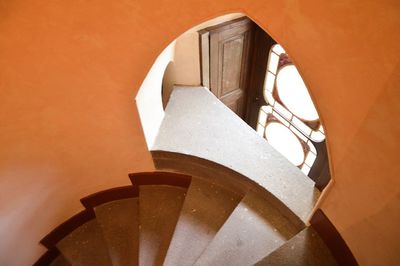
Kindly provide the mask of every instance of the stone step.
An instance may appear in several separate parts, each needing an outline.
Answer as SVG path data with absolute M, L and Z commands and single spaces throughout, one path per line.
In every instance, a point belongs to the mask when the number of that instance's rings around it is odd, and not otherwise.
M 179 187 L 160 185 L 144 185 L 139 187 L 139 220 L 140 224 L 139 229 L 139 265 L 162 265 L 170 243 L 184 201 L 186 189 Z
M 60 255 L 55 258 L 50 264 L 50 266 L 71 266 L 71 265 L 61 253 Z
M 314 229 L 307 227 L 279 248 L 257 263 L 257 266 L 277 265 L 306 266 L 317 266 L 321 265 L 328 266 L 333 266 L 337 264 L 330 251 Z
M 212 240 L 226 220 L 241 200 L 241 196 L 209 182 L 197 178 L 193 178 L 187 193 L 184 203 L 165 261 L 164 265 L 193 265 L 197 259 Z
M 173 91 L 157 136 L 151 150 L 156 169 L 164 170 L 173 169 L 194 176 L 205 176 L 211 171 L 222 173 L 218 175 L 212 174 L 217 179 L 224 174 L 228 175 L 222 179 L 220 183 L 240 184 L 239 190 L 246 185 L 249 189 L 255 183 L 276 197 L 282 204 L 281 212 L 288 210 L 305 224 L 319 197 L 320 193 L 315 187 L 315 183 L 269 144 L 264 138 L 260 137 L 257 133 L 213 95 L 207 88 L 199 87 L 180 87 Z M 231 182 L 224 182 L 227 178 Z
M 112 265 L 109 255 L 107 245 L 103 237 L 102 232 L 95 218 L 80 226 L 56 244 L 58 249 L 72 265 L 89 265 L 108 266 Z
M 257 195 L 253 192 L 249 192 L 238 205 L 207 248 L 194 265 L 253 265 L 270 253 L 282 245 L 302 229 L 294 225 L 282 215 L 276 208 L 272 207 L 267 200 Z
M 138 265 L 139 239 L 139 229 L 138 198 L 128 198 L 130 199 L 125 199 L 113 201 L 95 207 L 96 218 L 101 228 L 108 247 L 109 253 L 113 266 Z

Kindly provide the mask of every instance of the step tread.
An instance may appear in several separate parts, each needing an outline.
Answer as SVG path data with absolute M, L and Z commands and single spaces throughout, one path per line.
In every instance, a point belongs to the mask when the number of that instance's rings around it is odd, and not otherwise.
M 111 259 L 114 266 L 121 265 L 138 265 L 139 239 L 139 235 L 138 198 L 128 198 L 130 199 L 125 199 L 113 201 L 95 207 L 95 213 L 104 237 L 106 241 Z
M 282 265 L 301 266 L 305 265 L 310 266 L 317 266 L 321 265 L 330 266 L 338 265 L 328 248 L 315 230 L 310 227 L 307 227 L 279 248 L 260 261 L 256 265 L 260 266 L 269 265 Z
M 95 218 L 78 227 L 68 235 L 56 244 L 57 247 L 60 251 L 65 257 L 72 265 L 112 265 L 108 252 L 106 243 L 103 237 L 102 232 Z
M 139 218 L 140 222 L 139 237 L 139 265 L 162 265 L 170 242 L 184 201 L 186 189 L 180 187 L 176 187 L 163 185 L 147 185 L 139 187 Z
M 207 248 L 197 261 L 195 265 L 252 265 L 260 260 L 287 241 L 302 229 L 294 225 L 288 220 L 275 208 L 264 199 L 257 195 L 253 192 L 249 192 L 238 205 Z
M 67 260 L 62 254 L 58 255 L 50 264 L 50 266 L 71 266 L 71 265 Z
M 241 118 L 236 115 L 210 92 L 208 88 L 200 87 L 181 87 L 173 90 L 161 125 L 151 150 L 153 154 L 158 154 L 159 158 L 155 157 L 156 166 L 162 155 L 165 162 L 163 167 L 155 166 L 161 169 L 171 169 L 175 162 L 167 160 L 174 154 L 185 154 L 184 160 L 192 161 L 192 157 L 203 159 L 213 163 L 207 165 L 217 169 L 219 165 L 253 181 L 273 195 L 279 200 L 305 223 L 312 211 L 321 193 L 315 187 L 315 183 L 269 144 L 266 140 L 258 135 L 256 131 L 246 124 Z M 202 167 L 195 166 L 186 173 L 194 175 L 202 173 Z M 178 165 L 178 169 L 185 167 Z
M 187 193 L 184 203 L 166 258 L 164 265 L 193 265 L 197 259 L 212 240 L 226 220 L 241 200 L 241 196 L 209 182 L 197 178 L 193 178 Z

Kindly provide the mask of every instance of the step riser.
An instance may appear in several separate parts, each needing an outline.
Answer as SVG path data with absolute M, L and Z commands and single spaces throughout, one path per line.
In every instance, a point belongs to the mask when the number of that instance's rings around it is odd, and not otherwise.
M 241 197 L 234 193 L 213 184 L 194 177 L 188 190 L 184 204 L 166 258 L 164 265 L 168 266 L 181 265 L 193 265 L 197 259 L 212 240 L 223 224 L 240 201 Z
M 122 200 L 114 201 L 95 207 L 96 218 L 101 228 L 108 247 L 109 253 L 114 266 L 121 265 L 138 265 L 139 237 L 139 215 L 138 198 L 131 198 Z
M 185 196 L 186 189 L 169 186 L 155 186 L 147 185 L 145 186 L 140 186 L 139 193 L 139 218 L 140 222 L 139 237 L 139 265 L 147 266 L 148 265 L 162 265 L 180 214 Z
M 265 199 L 258 196 L 255 193 L 251 192 L 243 198 L 243 199 L 228 219 L 210 244 L 198 260 L 195 265 L 252 265 L 283 244 L 294 235 L 301 230 L 281 215 L 279 211 L 270 205 Z
M 105 241 L 103 237 L 102 232 L 96 220 L 93 219 L 76 229 L 71 233 L 59 242 L 56 246 L 69 262 L 73 265 L 87 265 L 110 266 L 112 265 L 108 252 L 108 249 Z

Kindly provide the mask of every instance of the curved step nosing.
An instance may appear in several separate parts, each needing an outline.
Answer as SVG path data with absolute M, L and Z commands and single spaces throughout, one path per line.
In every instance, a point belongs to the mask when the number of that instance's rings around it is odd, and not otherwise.
M 188 188 L 191 182 L 191 176 L 172 172 L 156 171 L 157 172 L 129 173 L 129 177 L 133 185 L 133 186 L 137 187 L 143 185 L 165 185 L 176 186 L 184 188 Z
M 112 201 L 125 199 L 130 198 L 138 197 L 138 188 L 134 186 L 130 185 L 131 186 L 127 186 L 117 187 L 94 193 L 83 198 L 80 201 L 85 208 L 91 209 L 98 206 Z
M 116 200 L 138 197 L 138 187 L 141 185 L 168 185 L 188 188 L 191 181 L 191 176 L 171 172 L 159 171 L 154 172 L 145 172 L 130 174 L 128 175 L 133 185 L 127 186 L 117 187 L 94 193 L 85 197 L 80 200 L 85 209 L 74 215 L 56 227 L 39 241 L 44 246 L 48 249 L 38 260 L 36 263 L 41 263 L 42 260 L 51 261 L 58 256 L 52 257 L 59 250 L 55 247 L 57 243 L 73 231 L 85 223 L 95 218 L 94 207 Z
M 51 264 L 61 253 L 60 252 L 57 248 L 50 248 L 52 249 L 48 249 L 33 265 L 34 266 L 47 266 Z
M 58 226 L 54 229 L 41 240 L 40 239 L 40 243 L 44 246 L 49 249 L 54 249 L 55 245 L 61 240 L 73 231 L 83 224 L 95 218 L 94 210 L 90 209 L 86 209 L 76 214 Z
M 266 188 L 259 184 L 255 181 L 232 169 L 209 160 L 191 155 L 168 151 L 158 150 L 153 150 L 151 152 L 155 166 L 159 169 L 175 170 L 189 175 L 206 177 L 211 176 L 215 177 L 218 176 L 220 180 L 216 183 L 223 181 L 223 183 L 235 184 L 235 188 L 233 190 L 237 191 L 242 190 L 243 196 L 251 190 L 258 191 L 269 197 L 271 203 L 293 222 L 304 227 L 307 222 L 308 215 L 312 208 L 308 207 L 303 209 L 303 210 L 290 208 L 286 203 Z M 225 188 L 225 184 L 221 185 Z

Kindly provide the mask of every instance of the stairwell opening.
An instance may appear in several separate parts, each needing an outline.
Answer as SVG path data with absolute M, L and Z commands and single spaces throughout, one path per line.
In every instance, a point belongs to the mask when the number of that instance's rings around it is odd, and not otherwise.
M 312 178 L 311 174 L 318 160 L 325 159 L 328 175 L 329 169 L 325 144 L 325 131 L 306 85 L 286 50 L 243 14 L 232 14 L 201 24 L 172 42 L 158 57 L 140 88 L 136 101 L 147 143 L 158 170 L 174 170 L 181 173 L 161 172 L 129 174 L 133 186 L 115 188 L 91 195 L 81 200 L 86 209 L 54 230 L 40 242 L 50 249 L 38 262 L 55 259 L 77 261 L 97 259 L 99 264 L 106 261 L 139 261 L 145 264 L 192 265 L 230 264 L 234 261 L 242 265 L 266 264 L 282 259 L 279 253 L 291 247 L 287 254 L 296 254 L 288 258 L 294 260 L 310 260 L 312 265 L 319 265 L 321 260 L 327 265 L 336 264 L 326 246 L 311 226 L 306 226 L 320 194 L 305 176 Z M 250 71 L 245 79 L 241 68 L 236 77 L 237 66 L 229 70 L 221 69 L 222 77 L 216 87 L 212 64 L 213 34 L 217 34 L 219 40 L 227 36 L 228 42 L 215 46 L 228 50 L 222 52 L 222 61 L 227 61 L 230 68 L 235 61 L 242 67 L 246 65 L 242 58 L 248 56 Z M 221 146 L 210 147 L 204 138 L 210 130 L 209 139 L 224 135 L 212 134 L 214 129 L 221 131 L 227 128 L 252 140 L 243 139 L 243 148 L 238 155 L 231 155 L 240 141 L 229 140 Z M 259 83 L 259 90 L 247 90 L 241 99 L 231 103 L 232 90 L 225 94 L 223 89 L 232 88 L 232 83 L 251 87 Z M 264 146 L 254 153 L 262 157 L 237 167 L 233 162 L 242 156 L 245 161 L 257 146 Z M 202 115 L 191 117 L 195 109 L 200 112 L 210 108 L 209 124 L 204 120 L 195 120 Z M 261 180 L 264 166 L 272 166 L 270 161 L 279 163 L 269 171 L 269 180 Z M 225 29 L 239 31 L 244 38 L 238 39 L 226 34 Z M 87 239 L 93 240 L 78 256 L 74 253 L 80 243 L 90 243 Z M 168 160 L 188 165 L 162 169 Z M 195 56 L 183 52 L 186 46 L 195 52 Z M 304 248 L 313 253 L 298 257 L 296 252 L 304 253 Z M 190 129 L 202 131 L 203 135 L 190 134 Z M 174 147 L 177 140 L 195 147 L 181 145 Z M 281 180 L 283 184 L 271 184 L 271 180 Z M 230 23 L 238 23 L 243 28 L 239 30 Z M 163 158 L 167 153 L 179 159 Z M 219 121 L 225 121 L 230 127 L 224 128 Z M 288 174 L 290 178 L 281 178 L 280 174 Z M 193 109 L 187 108 L 194 104 L 199 105 Z M 192 239 L 196 239 L 196 245 L 191 245 Z M 57 244 L 61 254 L 53 247 Z M 242 105 L 256 103 L 246 108 Z M 109 217 L 119 217 L 115 222 Z M 238 184 L 229 187 L 229 182 Z M 222 138 L 210 143 L 226 140 Z M 321 156 L 325 146 L 325 157 Z M 231 162 L 224 157 L 234 158 Z M 121 238 L 126 242 L 121 245 Z M 298 183 L 292 186 L 291 181 Z M 248 169 L 240 169 L 244 165 Z
M 312 91 L 307 84 L 307 80 L 296 66 L 295 62 L 284 45 L 277 42 L 263 29 L 242 13 L 232 13 L 202 23 L 185 32 L 166 47 L 156 60 L 145 79 L 136 97 L 136 101 L 149 150 L 153 147 L 165 114 L 164 109 L 174 87 L 185 87 L 202 86 L 206 87 L 221 101 L 240 117 L 272 146 L 315 182 L 315 186 L 321 191 L 331 182 L 331 176 L 325 130 L 316 105 L 312 99 Z M 251 34 L 241 34 L 252 41 L 246 51 L 241 51 L 240 65 L 244 64 L 242 59 L 246 53 L 249 60 L 247 78 L 243 79 L 243 72 L 235 79 L 232 70 L 220 71 L 226 77 L 216 77 L 217 86 L 212 80 L 215 76 L 212 69 L 213 44 L 212 35 L 219 34 L 219 38 L 225 34 L 220 28 L 234 28 L 231 23 L 242 23 L 247 20 L 251 25 Z M 223 86 L 228 87 L 234 82 L 243 84 L 250 89 L 246 91 L 243 99 L 244 112 L 240 113 L 237 105 L 229 105 L 219 93 L 223 90 Z M 228 36 L 226 43 L 217 44 L 223 51 L 217 65 L 227 58 L 232 57 L 238 46 L 243 45 L 244 39 Z

